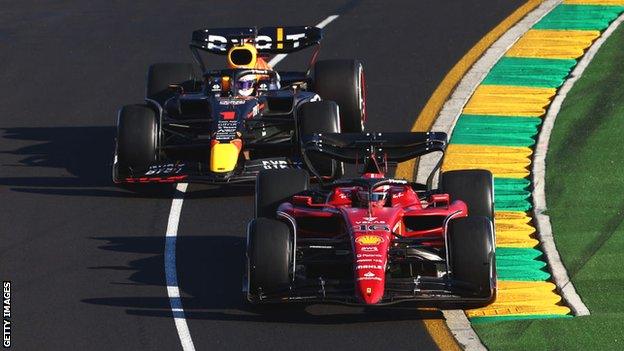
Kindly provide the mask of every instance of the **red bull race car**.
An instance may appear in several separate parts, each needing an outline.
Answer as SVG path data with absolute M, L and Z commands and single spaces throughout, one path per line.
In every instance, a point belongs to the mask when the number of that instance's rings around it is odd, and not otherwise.
M 292 27 L 234 28 L 202 29 L 193 32 L 190 46 L 197 65 L 182 63 L 162 63 L 151 65 L 148 71 L 145 103 L 121 107 L 118 115 L 116 145 L 113 166 L 113 181 L 117 183 L 181 182 L 227 183 L 253 181 L 260 170 L 301 167 L 300 135 L 315 133 L 362 132 L 366 118 L 364 67 L 358 60 L 316 60 L 322 35 L 321 28 L 297 26 Z M 312 51 L 309 67 L 300 72 L 273 70 L 268 60 L 271 56 L 290 53 L 308 48 Z M 331 159 L 317 158 L 313 162 L 325 178 L 336 178 L 342 173 L 342 165 Z M 205 62 L 206 53 L 225 56 L 228 67 L 221 69 L 207 69 Z M 196 66 L 202 73 L 196 73 Z
M 260 171 L 256 185 L 255 218 L 249 222 L 247 233 L 247 270 L 243 290 L 247 300 L 254 304 L 299 301 L 330 302 L 350 304 L 379 305 L 411 301 L 428 306 L 476 307 L 492 303 L 496 296 L 495 243 L 493 220 L 494 199 L 492 174 L 485 170 L 465 170 L 444 172 L 439 176 L 439 189 L 431 189 L 436 169 L 425 185 L 386 177 L 388 163 L 400 162 L 432 152 L 445 152 L 446 133 L 325 133 L 303 136 L 303 153 L 305 163 L 313 158 L 325 157 L 356 164 L 361 176 L 353 179 L 344 179 L 311 185 L 308 172 L 298 169 Z M 318 179 L 322 179 L 310 162 L 309 170 Z

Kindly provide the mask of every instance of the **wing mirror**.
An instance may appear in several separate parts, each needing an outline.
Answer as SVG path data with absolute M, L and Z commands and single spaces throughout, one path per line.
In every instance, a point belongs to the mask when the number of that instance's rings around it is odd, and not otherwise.
M 433 205 L 435 207 L 448 207 L 450 203 L 450 196 L 447 194 L 432 194 L 430 197 L 430 201 Z
M 311 206 L 312 204 L 312 198 L 309 196 L 302 196 L 295 195 L 292 199 L 293 204 L 301 206 Z
M 178 84 L 170 84 L 168 87 L 168 89 L 174 93 L 178 94 L 182 94 L 184 93 L 184 89 L 182 85 Z

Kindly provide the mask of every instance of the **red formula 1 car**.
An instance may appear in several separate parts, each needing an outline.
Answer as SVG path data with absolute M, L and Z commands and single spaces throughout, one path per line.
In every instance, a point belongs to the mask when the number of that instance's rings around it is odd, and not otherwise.
M 443 172 L 439 180 L 440 188 L 433 190 L 431 186 L 385 177 L 389 162 L 402 162 L 434 151 L 445 152 L 446 133 L 329 133 L 303 136 L 302 154 L 307 163 L 316 158 L 328 158 L 355 164 L 361 174 L 360 178 L 339 180 L 328 184 L 318 183 L 312 188 L 307 171 L 295 169 L 261 171 L 256 184 L 256 218 L 249 223 L 247 235 L 247 272 L 243 289 L 248 300 L 253 303 L 299 301 L 318 301 L 373 305 L 412 301 L 431 306 L 475 307 L 490 304 L 496 297 L 495 242 L 493 224 L 493 178 L 488 170 L 469 170 Z M 315 174 L 314 166 L 309 169 Z

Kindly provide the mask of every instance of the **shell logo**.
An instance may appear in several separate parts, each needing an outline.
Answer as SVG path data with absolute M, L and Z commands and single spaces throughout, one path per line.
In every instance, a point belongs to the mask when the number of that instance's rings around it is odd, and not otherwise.
M 360 244 L 361 245 L 378 245 L 383 242 L 383 238 L 379 236 L 375 235 L 363 235 L 361 236 L 360 236 L 355 239 L 356 243 Z

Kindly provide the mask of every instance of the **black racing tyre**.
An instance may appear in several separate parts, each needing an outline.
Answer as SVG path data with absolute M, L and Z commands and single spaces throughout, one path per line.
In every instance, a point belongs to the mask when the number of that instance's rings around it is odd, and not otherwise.
M 312 102 L 303 104 L 299 111 L 298 123 L 299 133 L 300 136 L 309 134 L 320 133 L 337 133 L 341 132 L 340 119 L 341 118 L 338 105 L 332 101 L 325 100 L 323 101 Z M 308 155 L 310 161 L 312 165 L 321 176 L 335 179 L 342 176 L 344 167 L 342 163 L 323 155 Z
M 146 97 L 157 102 L 162 106 L 164 106 L 165 101 L 174 96 L 174 92 L 169 89 L 169 85 L 174 84 L 181 84 L 185 91 L 190 90 L 194 90 L 199 78 L 192 64 L 188 63 L 158 63 L 150 65 L 148 70 L 147 77 Z
M 259 173 L 256 181 L 255 204 L 255 218 L 261 217 L 276 218 L 276 210 L 279 205 L 294 195 L 308 189 L 309 183 L 309 178 L 308 174 L 305 170 L 297 169 L 279 169 L 275 170 L 263 170 Z
M 494 221 L 494 200 L 493 177 L 490 171 L 484 170 L 459 170 L 455 171 L 442 172 L 440 187 L 441 191 L 450 195 L 450 200 L 453 201 L 458 199 L 464 201 L 468 208 L 468 214 L 471 216 L 485 216 Z
M 466 294 L 466 297 L 474 297 L 483 300 L 470 306 L 483 306 L 493 302 L 496 296 L 496 275 L 493 225 L 490 219 L 484 216 L 469 216 L 462 218 L 454 219 L 449 222 L 449 228 L 448 232 L 449 238 L 450 266 L 453 279 L 471 284 L 474 289 L 471 294 Z
M 313 91 L 320 95 L 323 100 L 331 100 L 336 102 L 340 108 L 342 132 L 363 132 L 366 119 L 366 92 L 364 72 L 362 63 L 357 60 L 324 60 L 316 62 L 313 72 Z
M 282 221 L 266 218 L 256 218 L 251 221 L 248 228 L 247 246 L 248 278 L 248 299 L 253 302 L 257 301 L 257 296 L 261 293 L 270 293 L 288 286 L 291 280 L 293 253 L 293 239 L 289 227 Z
M 157 160 L 158 130 L 158 124 L 155 111 L 149 107 L 144 105 L 126 105 L 121 108 L 118 115 L 116 146 L 117 158 L 118 166 L 126 171 L 136 168 L 145 168 Z

